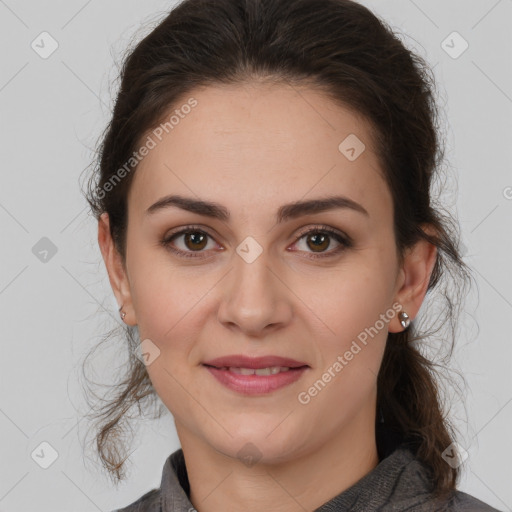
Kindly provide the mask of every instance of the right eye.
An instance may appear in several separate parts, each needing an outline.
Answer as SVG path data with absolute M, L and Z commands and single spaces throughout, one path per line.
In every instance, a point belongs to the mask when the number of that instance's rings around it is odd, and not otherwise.
M 178 231 L 166 236 L 161 242 L 164 247 L 180 257 L 189 258 L 203 258 L 208 257 L 203 254 L 208 246 L 208 238 L 212 238 L 209 234 L 204 231 L 193 226 L 188 226 Z M 177 240 L 181 240 L 181 244 L 176 244 Z M 181 247 L 176 247 L 176 245 L 181 245 Z

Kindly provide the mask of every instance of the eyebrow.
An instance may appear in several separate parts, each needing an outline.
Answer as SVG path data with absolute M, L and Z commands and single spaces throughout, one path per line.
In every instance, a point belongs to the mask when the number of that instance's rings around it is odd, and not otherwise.
M 285 221 L 297 218 L 304 215 L 319 213 L 329 210 L 336 209 L 349 209 L 360 213 L 369 217 L 367 210 L 360 204 L 344 196 L 331 196 L 326 198 L 321 198 L 303 201 L 298 201 L 281 206 L 277 211 L 276 218 L 277 223 L 281 223 Z M 171 207 L 175 207 L 200 215 L 226 222 L 230 220 L 230 213 L 228 209 L 218 203 L 194 199 L 176 195 L 170 195 L 162 198 L 149 207 L 146 211 L 147 216 Z

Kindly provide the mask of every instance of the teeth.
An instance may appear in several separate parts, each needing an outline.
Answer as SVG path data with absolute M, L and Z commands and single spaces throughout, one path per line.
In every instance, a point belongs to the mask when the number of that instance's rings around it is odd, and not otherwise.
M 285 372 L 289 370 L 289 367 L 285 367 L 273 366 L 275 367 L 270 367 L 258 369 L 242 368 L 232 367 L 226 368 L 230 371 L 237 374 L 246 375 L 253 375 L 264 376 L 273 375 L 281 372 Z

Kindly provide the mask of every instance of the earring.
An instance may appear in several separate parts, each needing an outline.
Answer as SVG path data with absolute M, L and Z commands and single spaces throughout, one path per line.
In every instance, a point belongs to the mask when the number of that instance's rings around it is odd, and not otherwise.
M 119 309 L 119 312 L 122 320 L 124 321 L 125 315 L 126 317 L 126 312 L 121 312 L 123 308 L 123 304 Z
M 399 316 L 399 319 L 402 326 L 405 330 L 410 324 L 410 319 L 408 315 L 405 311 L 401 311 L 398 316 Z

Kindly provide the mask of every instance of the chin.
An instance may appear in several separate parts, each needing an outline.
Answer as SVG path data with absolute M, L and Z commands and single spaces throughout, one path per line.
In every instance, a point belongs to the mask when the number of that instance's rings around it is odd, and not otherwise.
M 212 439 L 210 430 L 205 436 L 205 440 L 217 451 L 229 457 L 236 459 L 249 466 L 255 463 L 275 464 L 285 461 L 296 452 L 298 456 L 298 447 L 303 448 L 308 439 L 301 439 L 289 429 L 290 424 L 286 430 L 280 423 L 284 418 L 277 418 L 275 422 L 264 421 L 260 422 L 247 420 L 245 415 L 245 421 L 241 421 L 236 424 L 232 423 L 225 423 L 226 429 L 233 436 L 223 435 L 221 439 Z

